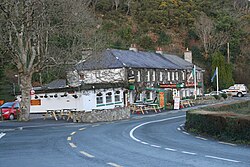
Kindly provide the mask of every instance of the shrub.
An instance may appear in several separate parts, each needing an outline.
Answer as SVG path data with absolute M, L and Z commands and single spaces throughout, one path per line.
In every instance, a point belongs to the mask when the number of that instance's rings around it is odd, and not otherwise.
M 227 98 L 227 94 L 225 93 L 221 94 L 221 95 L 225 100 Z
M 221 104 L 211 107 L 207 107 L 202 110 L 191 110 L 187 112 L 186 118 L 186 122 L 185 126 L 187 130 L 192 132 L 204 134 L 212 136 L 221 140 L 233 142 L 246 144 L 250 144 L 250 114 L 244 114 L 246 115 L 234 113 L 235 111 L 239 110 L 243 108 L 250 108 L 250 101 L 245 101 L 243 102 L 238 102 L 231 104 Z M 233 110 L 234 112 L 227 112 Z M 220 112 L 214 112 L 218 110 Z M 244 113 L 249 113 L 248 111 Z
M 221 96 L 219 95 L 213 95 L 213 96 L 216 100 L 220 100 L 221 98 Z

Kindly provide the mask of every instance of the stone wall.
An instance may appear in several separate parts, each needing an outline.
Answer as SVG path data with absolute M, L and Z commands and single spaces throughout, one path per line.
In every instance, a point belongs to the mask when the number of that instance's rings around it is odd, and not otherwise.
M 118 120 L 129 119 L 130 117 L 130 112 L 129 108 L 119 107 L 120 108 L 110 109 L 97 110 L 93 110 L 90 112 L 80 112 L 76 113 L 75 117 L 73 118 L 73 122 L 82 122 L 87 123 L 104 122 L 108 122 Z

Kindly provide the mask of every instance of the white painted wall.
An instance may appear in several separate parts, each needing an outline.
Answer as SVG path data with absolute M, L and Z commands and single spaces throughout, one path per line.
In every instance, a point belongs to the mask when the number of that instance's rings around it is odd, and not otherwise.
M 93 109 L 110 109 L 114 108 L 119 105 L 123 107 L 124 106 L 123 97 L 123 91 L 120 87 L 116 89 L 110 89 L 90 90 L 86 91 L 76 92 L 73 94 L 69 94 L 65 97 L 61 97 L 62 94 L 63 96 L 65 92 L 53 93 L 49 93 L 47 94 L 48 98 L 44 98 L 45 94 L 36 94 L 31 96 L 31 100 L 35 100 L 35 96 L 39 96 L 36 98 L 41 100 L 41 105 L 32 105 L 31 108 L 31 113 L 45 113 L 47 109 L 48 110 L 52 110 L 71 109 L 75 109 L 79 111 L 90 111 Z M 102 105 L 98 106 L 96 102 L 96 95 L 98 92 L 102 92 L 104 101 Z M 120 103 L 118 105 L 115 101 L 114 95 L 117 90 L 121 91 L 120 92 Z M 106 93 L 108 92 L 112 92 L 112 102 L 108 104 L 106 104 Z M 71 96 L 76 94 L 79 98 L 73 98 L 75 97 Z M 59 95 L 57 96 L 59 97 L 54 97 L 55 94 Z M 42 98 L 40 97 L 43 96 Z

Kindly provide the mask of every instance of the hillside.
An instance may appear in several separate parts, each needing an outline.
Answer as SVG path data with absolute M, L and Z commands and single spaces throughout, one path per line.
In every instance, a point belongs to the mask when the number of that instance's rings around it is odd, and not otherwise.
M 98 24 L 98 34 L 102 34 L 102 37 L 106 48 L 128 49 L 131 44 L 136 44 L 140 50 L 153 51 L 158 47 L 162 47 L 165 52 L 183 56 L 183 53 L 187 47 L 193 52 L 193 61 L 205 70 L 205 88 L 213 89 L 214 85 L 210 82 L 215 66 L 219 66 L 221 70 L 219 72 L 220 78 L 222 83 L 219 87 L 224 88 L 233 83 L 244 83 L 250 87 L 250 77 L 249 79 L 250 70 L 249 66 L 250 62 L 250 34 L 250 1 L 246 0 L 212 0 L 208 1 L 198 0 L 81 0 L 86 4 L 97 20 Z M 9 95 L 12 99 L 13 92 L 17 90 L 16 86 L 19 78 L 15 77 L 16 72 L 12 64 L 8 63 L 10 58 L 0 44 L 0 75 L 3 79 L 0 83 L 0 99 Z M 65 69 L 61 67 L 57 68 L 46 69 L 40 73 L 34 75 L 33 79 L 33 83 L 37 85 L 47 83 L 54 79 L 65 77 Z M 61 41 L 67 43 L 66 38 L 62 38 Z

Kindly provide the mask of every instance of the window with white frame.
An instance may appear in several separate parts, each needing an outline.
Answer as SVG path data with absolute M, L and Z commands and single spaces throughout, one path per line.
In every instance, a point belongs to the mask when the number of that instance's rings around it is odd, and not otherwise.
M 149 83 L 150 79 L 150 71 L 147 71 L 147 80 Z
M 115 91 L 115 102 L 120 102 L 121 100 L 121 98 L 120 93 L 121 95 L 120 91 Z
M 99 104 L 103 104 L 103 94 L 100 92 L 96 94 L 96 103 Z
M 163 81 L 163 73 L 161 71 L 159 75 L 159 80 L 162 81 Z
M 153 71 L 152 76 L 152 81 L 155 81 L 156 79 L 155 71 Z
M 107 92 L 106 95 L 106 103 L 111 103 L 112 101 L 112 92 Z
M 175 77 L 178 82 L 179 79 L 178 72 L 179 71 L 175 72 Z
M 146 99 L 148 100 L 152 100 L 152 92 L 150 91 L 146 91 Z
M 140 92 L 137 96 L 136 101 L 142 101 L 142 94 Z
M 167 72 L 167 77 L 168 79 L 166 80 L 170 81 L 171 79 L 170 80 L 171 75 L 170 77 L 170 72 Z
M 141 80 L 141 75 L 139 69 L 137 72 L 137 82 L 140 82 Z
M 185 73 L 186 72 L 182 71 L 182 79 L 184 82 L 185 78 Z
M 201 74 L 198 70 L 197 72 L 197 79 L 200 80 L 201 78 Z
M 176 80 L 175 79 L 175 74 L 176 73 L 172 72 L 172 81 Z

